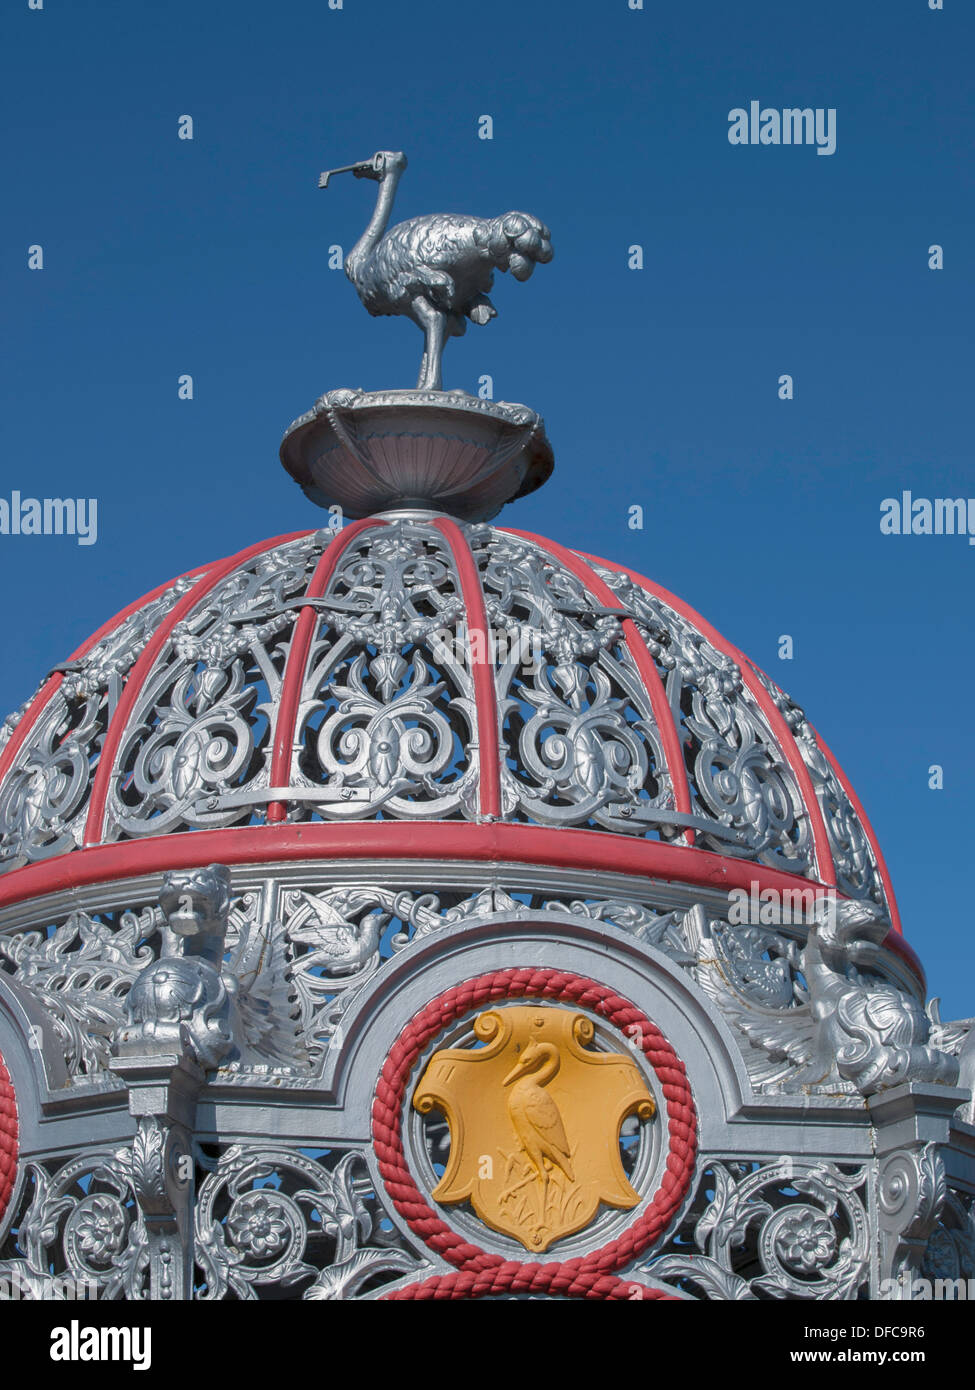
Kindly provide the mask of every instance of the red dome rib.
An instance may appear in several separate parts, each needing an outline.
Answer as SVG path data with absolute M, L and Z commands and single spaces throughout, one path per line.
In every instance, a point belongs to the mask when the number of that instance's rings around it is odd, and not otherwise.
M 820 750 L 826 758 L 848 798 L 858 818 L 873 852 L 882 883 L 893 930 L 902 933 L 901 917 L 884 857 L 881 850 L 879 841 L 856 793 L 840 765 L 817 731 L 813 728 L 813 732 Z
M 824 821 L 810 776 L 788 725 L 761 682 L 752 673 L 746 656 L 691 607 L 661 586 L 628 567 L 593 556 L 586 556 L 596 563 L 627 576 L 635 583 L 661 600 L 694 625 L 716 649 L 732 659 L 739 667 L 742 678 L 769 724 L 796 779 L 811 826 L 818 879 L 830 887 L 836 888 L 836 872 Z
M 660 734 L 678 812 L 690 816 L 692 809 L 689 787 L 680 738 L 662 682 L 651 654 L 632 619 L 627 618 L 621 623 L 625 642 L 646 688 L 657 727 Z M 574 574 L 599 602 L 608 608 L 619 608 L 619 600 L 590 566 L 575 553 L 556 543 L 536 535 L 511 528 L 500 528 L 511 534 L 528 540 L 549 553 Z M 693 847 L 695 831 L 688 826 L 681 837 L 684 844 Z
M 275 727 L 270 777 L 272 788 L 288 786 L 290 782 L 294 739 L 298 712 L 309 653 L 319 612 L 313 603 L 302 607 L 290 643 L 283 676 Z M 324 550 L 303 596 L 307 599 L 317 599 L 323 597 L 340 559 L 354 540 L 365 530 L 386 524 L 369 518 L 349 524 L 332 538 Z M 270 824 L 286 820 L 287 808 L 283 801 L 273 801 L 268 805 L 266 819 Z
M 455 522 L 443 518 L 434 523 L 448 544 L 457 572 L 467 620 L 468 648 L 475 694 L 479 776 L 478 781 L 478 803 L 480 815 L 490 820 L 501 816 L 500 778 L 500 731 L 493 665 L 488 662 L 488 624 L 483 592 L 477 567 L 465 536 Z M 471 631 L 480 633 L 480 638 L 470 645 Z
M 58 669 L 44 682 L 31 701 L 12 733 L 0 756 L 0 783 L 6 774 L 31 730 L 63 682 L 64 672 Z M 206 571 L 208 565 L 202 565 L 170 580 L 150 591 L 121 610 L 100 627 L 94 634 L 76 648 L 62 665 L 67 665 L 84 657 L 104 638 L 112 633 L 130 616 L 162 595 L 182 578 L 192 578 Z
M 104 831 L 104 815 L 108 792 L 116 758 L 132 712 L 148 675 L 173 630 L 224 577 L 256 555 L 311 533 L 306 530 L 280 536 L 255 544 L 216 564 L 208 571 L 207 578 L 196 585 L 172 608 L 163 623 L 158 627 L 130 672 L 107 730 L 92 788 L 84 836 L 85 847 L 101 843 Z

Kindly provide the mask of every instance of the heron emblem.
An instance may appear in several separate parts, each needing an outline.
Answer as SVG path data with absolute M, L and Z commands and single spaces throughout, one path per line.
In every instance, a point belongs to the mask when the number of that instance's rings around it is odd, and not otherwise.
M 479 1046 L 440 1049 L 430 1060 L 413 1094 L 413 1107 L 423 1115 L 436 1110 L 445 1115 L 450 1131 L 450 1155 L 442 1177 L 431 1194 L 440 1205 L 468 1202 L 484 1224 L 519 1241 L 529 1251 L 539 1254 L 559 1239 L 589 1225 L 602 1205 L 629 1209 L 641 1200 L 624 1172 L 619 1143 L 622 1122 L 631 1115 L 650 1122 L 656 1106 L 643 1075 L 630 1052 L 598 1051 L 589 1046 L 596 1034 L 592 1021 L 583 1013 L 558 1007 L 513 1005 L 480 1013 L 472 1025 Z

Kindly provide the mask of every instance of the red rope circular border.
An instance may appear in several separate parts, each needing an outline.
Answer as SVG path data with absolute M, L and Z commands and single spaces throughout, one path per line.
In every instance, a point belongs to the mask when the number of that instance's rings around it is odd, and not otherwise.
M 664 1291 L 617 1278 L 614 1273 L 658 1240 L 682 1202 L 691 1181 L 697 1149 L 697 1117 L 684 1066 L 656 1026 L 629 1001 L 591 979 L 555 969 L 508 969 L 481 975 L 441 993 L 411 1020 L 392 1048 L 380 1074 L 373 1106 L 373 1137 L 381 1175 L 397 1211 L 428 1246 L 457 1268 L 458 1273 L 433 1277 L 389 1293 L 386 1300 L 462 1299 L 502 1293 L 544 1293 L 570 1298 L 630 1300 L 671 1299 Z M 670 1140 L 664 1175 L 652 1201 L 636 1222 L 617 1239 L 582 1257 L 544 1264 L 510 1261 L 472 1245 L 446 1225 L 425 1200 L 408 1169 L 401 1134 L 403 1103 L 412 1070 L 424 1046 L 458 1018 L 482 1005 L 517 998 L 540 998 L 577 1004 L 598 1014 L 633 1040 L 639 1028 L 640 1047 L 652 1065 L 665 1097 Z
M 2 1220 L 12 1193 L 15 1181 L 18 1151 L 18 1123 L 14 1089 L 1 1054 L 0 1057 L 0 1220 Z

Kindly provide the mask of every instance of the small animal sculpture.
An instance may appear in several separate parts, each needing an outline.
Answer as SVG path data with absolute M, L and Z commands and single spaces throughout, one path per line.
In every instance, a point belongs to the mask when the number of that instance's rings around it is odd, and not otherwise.
M 424 352 L 417 386 L 419 390 L 439 391 L 442 387 L 442 354 L 447 337 L 464 335 L 467 320 L 485 325 L 497 312 L 488 297 L 495 269 L 510 271 L 517 280 L 528 280 L 537 262 L 547 263 L 553 256 L 549 229 L 535 217 L 515 210 L 493 219 L 442 213 L 412 218 L 387 230 L 397 186 L 408 162 L 402 152 L 378 151 L 372 159 L 321 174 L 319 186 L 324 188 L 333 174 L 347 172 L 379 183 L 376 206 L 364 233 L 345 259 L 345 269 L 370 315 L 406 315 L 424 331 Z

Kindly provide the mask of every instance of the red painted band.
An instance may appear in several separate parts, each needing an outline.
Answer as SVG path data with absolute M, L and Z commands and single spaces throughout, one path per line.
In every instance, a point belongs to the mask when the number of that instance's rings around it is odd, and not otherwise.
M 349 823 L 312 822 L 175 833 L 89 847 L 0 875 L 0 908 L 48 894 L 143 875 L 219 862 L 234 865 L 312 860 L 403 859 L 405 869 L 414 860 L 542 865 L 556 868 L 613 872 L 706 887 L 727 893 L 733 888 L 784 891 L 828 891 L 826 886 L 789 873 L 705 851 L 648 839 L 630 839 L 607 832 L 503 823 L 366 821 Z
M 270 779 L 272 788 L 291 785 L 291 765 L 298 712 L 308 659 L 319 615 L 315 605 L 302 607 L 294 628 L 283 674 L 275 726 Z M 323 597 L 339 561 L 350 545 L 364 530 L 387 524 L 381 521 L 365 519 L 350 524 L 332 538 L 322 553 L 304 596 L 309 600 Z M 266 819 L 271 824 L 286 819 L 287 807 L 283 801 L 269 803 Z
M 489 650 L 487 617 L 480 575 L 465 536 L 454 521 L 443 518 L 433 522 L 448 544 L 458 576 L 466 617 L 469 656 L 471 664 L 477 714 L 477 732 L 479 768 L 478 801 L 481 816 L 497 818 L 501 815 L 500 773 L 500 731 L 493 662 Z M 471 633 L 479 633 L 481 637 L 471 641 Z
M 236 864 L 306 859 L 353 860 L 391 858 L 534 864 L 639 875 L 728 891 L 757 884 L 760 888 L 828 890 L 826 885 L 776 869 L 703 850 L 646 839 L 629 839 L 607 832 L 506 823 L 361 821 L 357 822 L 299 822 L 293 824 L 179 832 L 93 846 L 16 869 L 0 877 L 0 907 L 63 889 L 182 867 L 204 866 L 212 862 Z
M 680 736 L 668 702 L 665 689 L 650 651 L 632 619 L 626 618 L 622 624 L 625 643 L 634 661 L 650 700 L 654 721 L 660 734 L 678 812 L 689 815 L 692 811 L 689 785 Z M 513 528 L 499 528 L 510 534 L 529 540 L 552 555 L 576 576 L 595 598 L 606 607 L 619 608 L 619 600 L 596 572 L 573 552 L 554 542 Z M 686 845 L 694 845 L 695 833 L 693 827 L 687 827 L 681 838 Z
M 115 770 L 115 760 L 130 717 L 152 667 L 175 627 L 233 570 L 257 555 L 310 533 L 296 532 L 259 542 L 209 567 L 206 579 L 200 581 L 171 609 L 163 623 L 157 628 L 130 672 L 106 733 L 93 783 L 84 836 L 85 845 L 97 844 L 101 840 L 104 828 L 104 816 L 110 782 Z

